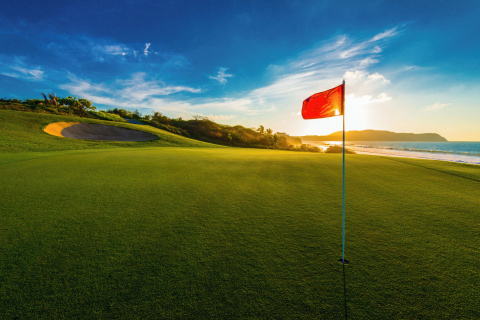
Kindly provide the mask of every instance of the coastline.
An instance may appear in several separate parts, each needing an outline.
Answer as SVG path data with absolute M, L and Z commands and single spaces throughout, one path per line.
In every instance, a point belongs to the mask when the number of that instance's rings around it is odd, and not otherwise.
M 367 148 L 349 147 L 359 154 L 377 155 L 393 157 L 411 158 L 432 160 L 436 160 L 452 162 L 461 163 L 480 165 L 480 157 L 468 156 L 464 155 L 448 154 L 431 152 L 409 151 L 391 150 L 371 148 Z
M 358 154 L 377 155 L 382 156 L 397 157 L 410 158 L 445 161 L 469 164 L 480 165 L 480 157 L 478 154 L 472 155 L 467 152 L 446 152 L 438 150 L 433 150 L 429 149 L 427 150 L 403 148 L 394 148 L 377 145 L 371 142 L 365 142 L 363 143 L 358 141 L 352 142 L 347 141 L 346 146 Z M 317 146 L 325 150 L 329 145 L 341 145 L 342 141 L 327 141 L 319 144 L 318 141 L 304 141 L 305 144 L 309 144 Z

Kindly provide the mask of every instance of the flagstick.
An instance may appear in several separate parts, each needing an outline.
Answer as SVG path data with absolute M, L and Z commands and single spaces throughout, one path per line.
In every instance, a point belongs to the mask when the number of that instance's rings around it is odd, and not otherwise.
M 343 115 L 343 229 L 342 254 L 342 264 L 345 264 L 345 211 L 345 105 L 344 96 L 345 92 L 343 93 L 342 101 Z M 343 85 L 345 86 L 345 80 L 343 80 Z M 343 89 L 345 90 L 345 87 Z
M 344 265 L 345 263 L 345 110 L 343 110 L 343 236 L 342 261 Z
M 343 279 L 344 285 L 344 301 L 345 315 L 345 319 L 348 319 L 346 292 L 345 266 L 346 262 L 345 257 L 345 105 L 344 96 L 342 97 L 343 117 L 343 227 L 342 256 Z M 343 85 L 345 85 L 345 80 L 343 80 Z M 344 90 L 343 94 L 345 94 L 345 87 Z

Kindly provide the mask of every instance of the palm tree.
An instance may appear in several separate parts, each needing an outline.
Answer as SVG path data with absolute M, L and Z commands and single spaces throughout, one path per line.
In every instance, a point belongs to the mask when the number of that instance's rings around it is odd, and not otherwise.
M 257 130 L 259 133 L 263 135 L 265 131 L 265 130 L 263 125 L 260 125 L 260 126 Z
M 53 106 L 58 106 L 58 97 L 56 97 L 55 93 L 51 92 L 53 93 L 48 94 L 48 99 L 46 95 L 47 94 L 41 93 L 41 95 L 42 95 L 44 99 L 46 104 L 55 105 Z

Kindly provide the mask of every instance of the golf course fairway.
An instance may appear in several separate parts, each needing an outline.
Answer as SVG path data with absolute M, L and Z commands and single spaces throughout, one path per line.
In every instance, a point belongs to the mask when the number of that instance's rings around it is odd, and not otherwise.
M 344 305 L 342 265 L 337 262 L 342 252 L 342 155 L 220 147 L 172 135 L 157 129 L 158 140 L 143 142 L 94 142 L 51 136 L 41 131 L 48 123 L 79 120 L 66 117 L 0 112 L 0 134 L 0 250 L 0 314 L 2 319 L 114 319 L 118 318 L 141 319 L 340 319 L 344 317 Z M 480 319 L 480 196 L 480 171 L 478 166 L 434 161 L 359 155 L 353 154 L 346 157 L 346 258 L 350 263 L 345 267 L 348 314 L 353 319 Z

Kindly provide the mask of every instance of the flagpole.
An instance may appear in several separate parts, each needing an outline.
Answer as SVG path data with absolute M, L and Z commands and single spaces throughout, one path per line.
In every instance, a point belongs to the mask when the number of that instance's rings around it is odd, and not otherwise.
M 345 107 L 344 96 L 343 99 L 342 103 L 343 111 L 342 109 L 343 117 L 343 225 L 343 232 L 342 251 L 342 263 L 345 264 Z M 345 80 L 343 80 L 343 84 L 345 87 Z
M 342 252 L 342 263 L 343 273 L 344 295 L 344 299 L 345 319 L 347 320 L 348 318 L 347 300 L 346 291 L 345 263 L 347 263 L 345 259 L 345 80 L 343 80 L 343 95 L 342 99 L 343 129 L 343 220 L 342 227 L 343 231 Z

